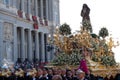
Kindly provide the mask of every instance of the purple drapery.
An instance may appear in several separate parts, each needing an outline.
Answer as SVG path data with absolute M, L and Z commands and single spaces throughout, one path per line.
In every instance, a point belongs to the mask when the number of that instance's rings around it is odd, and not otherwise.
M 87 64 L 85 59 L 82 59 L 80 62 L 79 69 L 80 69 L 86 73 L 88 73 L 88 69 Z

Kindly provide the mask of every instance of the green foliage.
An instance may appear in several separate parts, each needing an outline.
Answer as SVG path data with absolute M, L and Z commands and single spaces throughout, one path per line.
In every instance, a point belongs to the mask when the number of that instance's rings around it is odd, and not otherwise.
M 86 30 L 91 32 L 92 34 L 93 29 L 92 31 L 92 27 L 91 24 L 89 20 L 84 20 L 82 24 L 84 29 L 86 29 Z
M 92 60 L 96 62 L 100 61 L 99 60 L 97 56 L 98 55 L 93 54 L 92 56 Z
M 104 27 L 100 29 L 102 30 L 99 31 L 99 36 L 103 38 L 104 38 L 109 35 L 107 28 Z
M 97 34 L 93 33 L 89 34 L 93 37 L 91 38 L 97 38 L 99 36 Z
M 100 62 L 104 65 L 107 66 L 111 66 L 116 65 L 116 63 L 114 57 L 114 56 L 109 55 L 108 46 L 106 43 L 105 39 L 104 38 L 109 35 L 108 31 L 107 29 L 103 27 L 99 32 L 99 36 L 93 33 L 90 34 L 92 38 L 90 38 L 89 43 L 90 41 L 90 46 L 91 47 L 87 48 L 94 52 L 92 53 L 91 58 L 91 59 L 96 62 Z M 74 65 L 72 66 L 76 65 L 79 65 L 79 61 L 80 63 L 81 59 L 86 58 L 81 55 L 83 55 L 82 52 L 81 53 L 79 47 L 74 49 L 73 50 L 71 54 L 67 54 L 63 52 L 61 52 L 57 55 L 55 57 L 52 62 L 54 66 L 55 65 L 59 66 L 66 65 Z M 61 25 L 59 29 L 59 33 L 64 36 L 64 35 L 68 35 L 71 34 L 71 30 L 69 26 L 69 24 L 68 26 L 65 22 L 65 24 Z M 88 28 L 86 29 L 91 29 L 91 30 L 93 29 L 87 26 L 91 26 L 87 23 L 86 23 L 83 25 L 85 29 Z M 96 52 L 100 52 L 101 56 L 98 57 L 98 55 L 93 53 L 95 53 Z M 102 37 L 103 39 L 102 41 L 99 37 Z M 77 44 L 79 45 L 82 43 Z M 77 41 L 78 40 L 74 41 L 77 42 Z M 101 49 L 102 51 L 102 52 L 100 51 Z
M 99 46 L 100 45 L 94 42 L 92 44 L 93 51 L 97 52 L 98 51 L 100 50 Z
M 99 46 L 102 47 L 103 47 L 104 52 L 107 53 L 108 53 L 108 46 L 104 40 L 100 41 L 100 42 Z
M 71 29 L 69 25 L 65 23 L 64 24 L 60 26 L 59 31 L 60 34 L 63 35 L 67 35 L 71 34 Z
M 112 66 L 116 64 L 115 60 L 113 56 L 105 55 L 106 56 L 102 56 L 101 59 L 102 64 L 106 66 Z
M 79 61 L 83 58 L 82 54 L 78 53 L 80 52 L 74 51 L 73 53 L 68 55 L 69 54 L 64 53 L 60 53 L 54 58 L 52 62 L 54 66 L 55 65 L 59 66 L 64 65 L 79 65 Z
M 97 55 L 93 54 L 92 56 L 92 60 L 96 62 L 100 61 L 103 65 L 107 66 L 111 66 L 116 65 L 116 63 L 114 57 L 115 56 L 106 55 L 100 56 L 102 57 L 97 57 Z

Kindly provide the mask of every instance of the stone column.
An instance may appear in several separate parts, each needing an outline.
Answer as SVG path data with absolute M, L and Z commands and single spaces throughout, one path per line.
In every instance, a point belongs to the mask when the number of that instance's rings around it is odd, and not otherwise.
M 46 0 L 46 20 L 48 20 L 48 0 Z
M 31 14 L 31 0 L 28 0 L 28 14 Z
M 21 0 L 21 6 L 23 13 L 24 11 L 24 0 Z
M 15 0 L 13 0 L 13 8 L 16 8 L 17 1 Z
M 42 57 L 41 61 L 44 62 L 45 62 L 45 52 L 44 39 L 44 33 L 41 32 L 41 53 L 42 51 L 41 56 L 42 56 L 41 59 Z
M 32 51 L 32 42 L 31 35 L 32 37 L 31 32 L 31 30 L 28 30 L 28 53 L 29 59 L 31 62 L 33 58 Z
M 7 0 L 4 1 L 5 5 L 9 7 L 10 5 L 10 0 L 5 1 Z
M 24 0 L 22 0 L 21 3 L 21 10 L 23 11 L 23 15 L 22 13 L 24 20 L 26 18 L 25 13 L 24 4 Z
M 52 11 L 51 2 L 52 1 L 48 0 L 48 13 L 49 11 L 48 16 L 48 20 L 51 21 L 51 17 L 52 17 L 51 13 Z
M 45 60 L 47 63 L 48 59 L 47 48 L 47 46 L 46 48 L 47 42 L 47 34 L 44 34 L 44 39 L 45 45 L 44 43 L 45 49 Z
M 42 50 L 41 45 L 41 39 L 42 41 L 41 37 L 41 33 L 39 31 L 38 35 L 39 41 L 39 61 L 43 60 L 42 59 L 42 51 L 41 48 Z
M 41 19 L 43 19 L 43 0 L 40 0 L 40 4 L 41 12 Z
M 3 22 L 4 21 L 0 20 L 0 64 L 1 62 L 2 61 L 4 57 L 3 56 L 3 31 L 4 27 L 3 29 L 4 24 L 3 26 Z
M 51 53 L 47 51 L 47 50 L 46 48 L 47 57 L 47 61 L 50 62 L 51 57 Z M 49 44 L 47 40 L 48 38 L 48 34 L 46 34 L 46 44 Z
M 25 36 L 24 38 L 25 33 L 24 32 L 24 28 L 21 28 L 21 51 L 22 53 L 21 54 L 22 60 L 25 60 Z
M 36 30 L 35 35 L 35 50 L 36 58 L 39 59 L 39 43 L 38 36 L 38 32 Z
M 38 16 L 38 0 L 35 0 L 35 15 Z
M 25 50 L 24 48 L 25 51 L 25 59 L 28 58 L 28 45 L 27 47 L 28 43 L 28 40 L 26 38 L 28 37 L 27 30 L 26 28 L 24 31 L 24 35 L 25 39 L 23 40 L 25 40 L 24 45 Z
M 14 43 L 14 45 L 13 43 L 14 47 L 14 63 L 17 59 L 18 57 L 17 54 L 18 56 L 18 51 L 16 50 L 18 50 L 17 46 L 18 48 L 17 43 L 17 26 L 18 25 L 14 24 L 14 35 L 13 33 L 14 37 L 13 35 Z

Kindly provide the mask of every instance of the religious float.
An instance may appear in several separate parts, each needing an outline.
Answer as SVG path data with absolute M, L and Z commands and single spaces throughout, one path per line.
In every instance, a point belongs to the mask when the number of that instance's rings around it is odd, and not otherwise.
M 80 30 L 73 34 L 70 34 L 70 29 L 67 24 L 64 24 L 58 28 L 56 28 L 56 31 L 54 35 L 54 41 L 51 43 L 55 45 L 55 56 L 53 60 L 50 65 L 55 66 L 53 67 L 73 68 L 77 68 L 81 65 L 81 66 L 85 66 L 86 65 L 82 64 L 79 63 L 83 60 L 86 60 L 86 63 L 89 70 L 95 75 L 99 75 L 104 77 L 108 75 L 112 75 L 114 76 L 120 71 L 120 67 L 118 63 L 117 64 L 114 58 L 114 53 L 112 49 L 114 47 L 119 46 L 119 42 L 114 42 L 111 36 L 109 36 L 109 34 L 108 30 L 104 27 L 100 30 L 98 35 L 94 33 L 93 32 L 92 27 L 90 21 L 89 15 L 90 11 L 89 7 L 85 4 L 83 4 L 83 8 L 81 12 L 82 19 L 83 17 L 82 24 Z M 48 38 L 50 44 L 51 42 L 50 37 L 49 39 Z M 108 39 L 105 38 L 108 36 Z

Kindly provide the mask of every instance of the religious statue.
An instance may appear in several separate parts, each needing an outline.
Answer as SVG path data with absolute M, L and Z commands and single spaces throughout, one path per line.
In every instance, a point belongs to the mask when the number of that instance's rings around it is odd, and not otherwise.
M 86 5 L 88 4 L 83 4 L 83 7 L 81 12 L 82 20 L 83 29 L 89 30 L 92 34 L 92 26 L 91 26 L 89 14 L 90 14 L 90 8 Z

